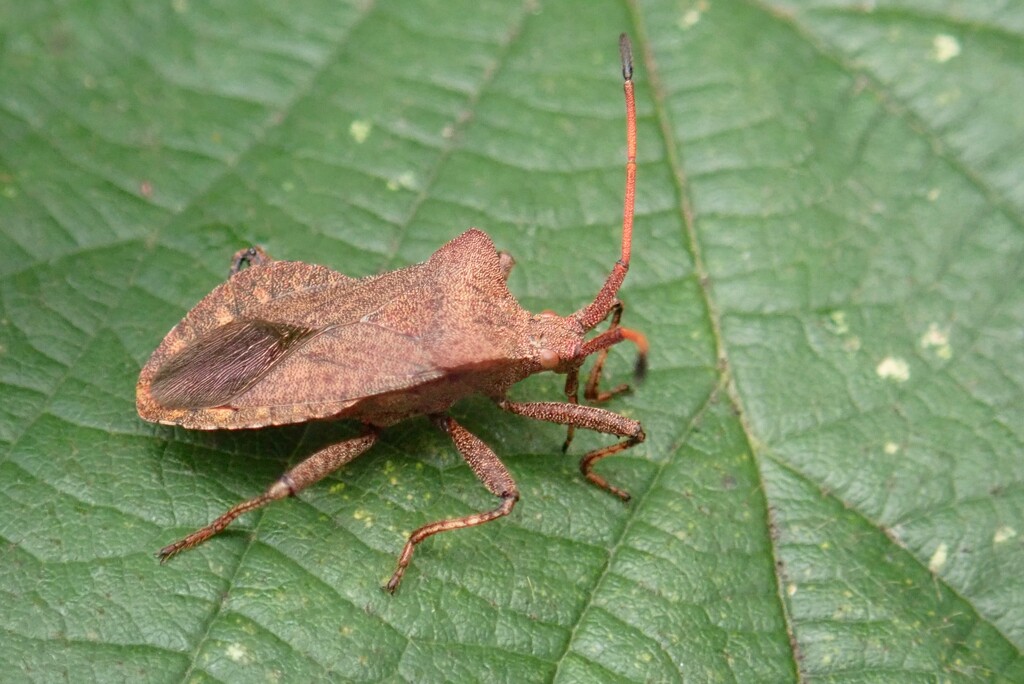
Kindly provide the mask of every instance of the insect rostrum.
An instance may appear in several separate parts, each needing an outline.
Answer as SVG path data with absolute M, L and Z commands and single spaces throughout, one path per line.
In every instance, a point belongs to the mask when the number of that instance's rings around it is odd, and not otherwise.
M 525 311 L 505 286 L 513 259 L 497 251 L 487 234 L 472 228 L 443 246 L 424 263 L 357 280 L 318 265 L 273 260 L 256 247 L 236 253 L 229 279 L 210 293 L 171 330 L 142 369 L 137 386 L 137 409 L 145 420 L 203 430 L 255 428 L 324 419 L 348 418 L 363 424 L 361 436 L 319 450 L 291 469 L 259 496 L 240 503 L 209 524 L 158 552 L 162 561 L 217 534 L 241 514 L 301 491 L 372 447 L 382 427 L 422 414 L 448 434 L 482 484 L 501 501 L 494 510 L 424 525 L 409 536 L 386 589 L 395 592 L 418 543 L 439 532 L 478 525 L 510 513 L 520 495 L 515 482 L 494 451 L 445 413 L 457 400 L 472 394 L 483 394 L 511 413 L 568 426 L 567 449 L 576 426 L 620 437 L 619 442 L 583 455 L 579 466 L 586 479 L 625 500 L 630 496 L 592 470 L 598 460 L 644 441 L 640 423 L 602 408 L 578 404 L 578 374 L 586 357 L 597 355 L 583 393 L 588 400 L 602 401 L 625 389 L 599 390 L 600 373 L 609 347 L 627 339 L 639 349 L 638 372 L 644 367 L 648 344 L 642 334 L 619 325 L 623 308 L 616 295 L 629 267 L 634 207 L 636 132 L 630 45 L 625 34 L 620 39 L 627 119 L 627 155 L 621 255 L 594 300 L 570 316 Z M 517 381 L 544 370 L 565 374 L 567 402 L 511 402 L 504 395 Z M 585 334 L 610 317 L 609 329 L 588 339 Z

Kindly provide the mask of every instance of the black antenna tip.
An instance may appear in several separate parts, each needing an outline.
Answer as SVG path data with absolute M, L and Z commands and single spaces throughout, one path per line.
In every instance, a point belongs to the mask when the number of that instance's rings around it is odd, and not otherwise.
M 646 354 L 642 353 L 638 355 L 634 368 L 634 380 L 638 383 L 642 383 L 645 379 L 647 374 L 648 366 L 647 358 Z
M 622 66 L 622 70 L 623 76 L 626 81 L 631 81 L 633 72 L 631 41 L 626 33 L 620 34 L 619 43 Z

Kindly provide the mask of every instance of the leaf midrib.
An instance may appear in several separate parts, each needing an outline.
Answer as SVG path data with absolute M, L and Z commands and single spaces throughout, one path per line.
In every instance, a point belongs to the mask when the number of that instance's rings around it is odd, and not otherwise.
M 687 191 L 688 185 L 680 146 L 674 136 L 668 112 L 666 90 L 659 76 L 653 51 L 644 31 L 637 0 L 629 0 L 640 41 L 659 125 L 676 188 L 687 241 L 712 334 L 727 396 L 735 411 L 749 450 L 758 465 L 760 481 L 764 489 L 763 459 L 768 458 L 811 484 L 814 480 L 788 463 L 780 461 L 757 435 L 747 416 L 741 393 L 731 369 L 726 341 L 722 329 L 723 314 L 714 297 L 711 287 L 712 280 L 703 257 L 699 235 L 696 229 L 692 199 Z M 926 141 L 931 152 L 964 178 L 1005 219 L 1024 232 L 1024 222 L 1007 198 L 985 182 L 984 176 L 951 151 L 956 149 L 945 143 L 909 105 L 903 102 L 872 74 L 859 69 L 832 51 L 793 15 L 783 13 L 758 0 L 742 0 L 749 6 L 791 29 L 819 56 L 843 72 L 865 82 L 865 86 L 882 102 L 890 116 L 902 119 L 912 131 Z M 794 621 L 785 599 L 783 577 L 776 570 L 781 557 L 776 541 L 766 529 L 766 538 L 772 554 L 778 601 L 792 649 L 793 668 L 802 682 L 805 678 Z M 988 625 L 1012 647 L 1013 642 L 999 626 L 980 613 L 970 600 L 948 584 L 940 574 L 934 578 L 972 609 L 979 622 Z M 883 530 L 882 526 L 857 508 L 829 493 L 829 497 L 846 507 L 874 529 Z M 901 546 L 923 569 L 931 574 L 924 560 Z M 765 520 L 769 519 L 771 506 L 765 489 Z

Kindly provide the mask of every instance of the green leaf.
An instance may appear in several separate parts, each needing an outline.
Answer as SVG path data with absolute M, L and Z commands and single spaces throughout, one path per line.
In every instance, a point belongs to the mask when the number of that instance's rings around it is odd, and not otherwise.
M 1024 4 L 895 0 L 571 2 L 140 2 L 0 2 L 0 664 L 6 681 L 311 681 L 1024 681 L 1024 108 Z M 617 256 L 623 180 L 624 120 L 616 38 L 623 30 L 634 37 L 639 125 L 638 212 L 624 323 L 648 334 L 652 348 L 648 382 L 606 406 L 644 422 L 646 443 L 600 463 L 600 471 L 635 495 L 626 506 L 581 479 L 575 458 L 610 439 L 581 432 L 567 457 L 560 454 L 563 429 L 507 415 L 482 398 L 458 404 L 454 416 L 495 449 L 518 481 L 523 497 L 510 517 L 471 530 L 441 534 L 419 546 L 398 595 L 380 592 L 409 531 L 432 520 L 490 509 L 495 503 L 444 437 L 419 418 L 389 429 L 372 451 L 297 497 L 244 516 L 218 537 L 162 566 L 152 553 L 266 487 L 313 449 L 357 433 L 353 423 L 322 423 L 244 432 L 195 432 L 143 423 L 134 411 L 137 372 L 170 327 L 226 276 L 232 253 L 255 242 L 279 258 L 321 263 L 358 277 L 419 261 L 470 225 L 483 228 L 519 261 L 509 285 L 529 310 L 573 311 L 591 299 Z M 562 382 L 548 373 L 514 388 L 516 399 L 559 400 Z M 612 384 L 628 378 L 632 350 L 614 350 L 605 373 Z

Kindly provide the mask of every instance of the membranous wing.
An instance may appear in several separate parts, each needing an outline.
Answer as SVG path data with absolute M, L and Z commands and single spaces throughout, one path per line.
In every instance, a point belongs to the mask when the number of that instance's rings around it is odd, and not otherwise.
M 237 320 L 225 324 L 208 332 L 171 358 L 158 369 L 150 386 L 151 396 L 165 408 L 203 408 L 223 405 L 258 382 L 287 354 L 315 334 L 314 330 L 289 324 L 260 320 Z

